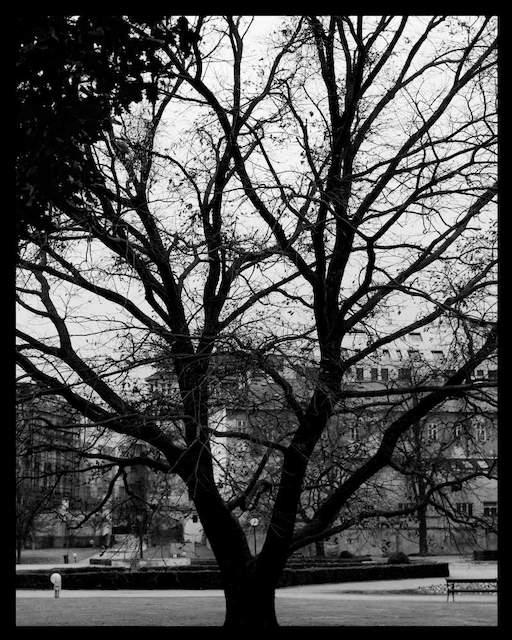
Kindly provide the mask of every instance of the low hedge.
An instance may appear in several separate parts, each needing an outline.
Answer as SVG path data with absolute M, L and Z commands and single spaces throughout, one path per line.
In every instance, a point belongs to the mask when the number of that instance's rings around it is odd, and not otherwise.
M 49 575 L 54 572 L 58 572 L 62 575 L 75 574 L 96 573 L 100 571 L 111 572 L 121 572 L 128 571 L 129 567 L 109 566 L 102 566 L 100 567 L 91 565 L 89 566 L 81 566 L 77 567 L 71 566 L 56 566 L 52 568 L 32 568 L 17 567 L 16 570 L 18 574 L 40 574 Z
M 62 588 L 71 590 L 78 589 L 213 589 L 222 588 L 219 570 L 207 570 L 194 572 L 172 571 L 137 571 L 129 572 L 99 571 L 94 572 L 63 575 Z M 49 578 L 50 573 L 45 574 L 37 573 L 24 573 L 16 575 L 16 589 L 47 589 L 52 587 Z
M 473 560 L 478 561 L 498 561 L 498 550 L 479 550 L 477 551 L 473 551 Z
M 279 586 L 296 586 L 310 584 L 337 583 L 379 580 L 440 577 L 449 576 L 448 563 L 431 563 L 429 564 L 411 564 L 397 565 L 377 564 L 368 566 L 335 568 L 318 567 L 303 569 L 285 569 L 282 576 Z
M 77 589 L 221 589 L 222 585 L 220 572 L 214 569 L 188 570 L 181 567 L 162 570 L 147 569 L 143 571 L 108 570 L 78 571 L 63 576 L 62 588 L 70 590 Z M 382 580 L 449 576 L 448 563 L 431 563 L 429 564 L 394 565 L 382 564 L 358 567 L 311 567 L 299 569 L 285 569 L 279 583 L 279 587 L 315 584 L 351 582 L 373 580 Z M 43 572 L 17 573 L 16 578 L 16 589 L 51 589 L 49 578 L 52 571 Z

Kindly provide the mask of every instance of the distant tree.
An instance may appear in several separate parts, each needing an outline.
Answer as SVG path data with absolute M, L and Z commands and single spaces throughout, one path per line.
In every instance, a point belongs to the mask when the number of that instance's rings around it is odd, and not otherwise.
M 16 519 L 16 555 L 17 563 L 21 562 L 22 552 L 29 539 L 34 539 L 39 520 L 42 515 L 53 509 L 58 498 L 61 476 L 53 471 L 46 471 L 35 466 L 34 459 L 31 449 L 31 438 L 26 424 L 19 422 L 16 426 L 16 439 L 17 461 L 15 515 Z
M 45 488 L 37 487 L 20 482 L 16 482 L 16 562 L 20 564 L 22 556 L 22 552 L 25 546 L 30 539 L 34 539 L 39 518 L 48 511 L 53 504 L 57 483 L 53 478 L 53 484 Z
M 386 521 L 397 530 L 415 528 L 417 532 L 418 553 L 426 556 L 429 552 L 429 517 L 436 517 L 437 526 L 444 525 L 446 534 L 456 542 L 452 529 L 462 526 L 468 534 L 479 528 L 496 532 L 496 522 L 489 522 L 479 513 L 458 513 L 455 504 L 462 499 L 478 503 L 480 490 L 479 481 L 497 481 L 496 458 L 488 453 L 485 446 L 477 440 L 477 421 L 482 413 L 487 414 L 486 423 L 489 436 L 495 440 L 497 434 L 496 409 L 482 409 L 483 399 L 476 388 L 468 396 L 477 406 L 460 405 L 449 420 L 442 415 L 444 405 L 439 405 L 436 412 L 418 421 L 411 430 L 400 438 L 388 467 L 354 493 L 343 512 L 330 528 L 330 538 L 349 529 L 364 531 L 367 538 Z M 344 410 L 343 421 L 337 420 L 331 430 L 330 437 L 324 437 L 309 464 L 301 499 L 301 518 L 306 523 L 334 488 L 342 485 L 355 468 L 371 457 L 380 438 L 383 418 L 397 417 L 407 410 L 408 397 L 404 407 L 396 395 L 392 401 L 384 396 L 371 402 L 361 402 L 356 409 L 358 416 L 354 417 L 350 410 Z M 357 442 L 350 442 L 350 432 L 353 428 L 360 434 Z M 432 441 L 429 429 L 435 424 L 436 440 Z
M 471 372 L 496 351 L 495 310 L 496 259 L 494 226 L 496 117 L 495 100 L 496 24 L 491 17 L 287 17 L 274 28 L 267 50 L 252 37 L 251 17 L 197 18 L 187 56 L 167 41 L 172 27 L 163 19 L 151 25 L 124 16 L 119 27 L 156 53 L 163 66 L 154 101 L 144 100 L 129 112 L 122 109 L 99 141 L 83 144 L 80 187 L 51 194 L 53 230 L 45 234 L 29 230 L 19 249 L 19 309 L 44 324 L 44 331 L 19 316 L 17 361 L 21 371 L 63 398 L 85 418 L 86 429 L 101 428 L 147 444 L 147 454 L 96 456 L 123 469 L 136 465 L 179 476 L 187 488 L 223 575 L 227 627 L 275 628 L 275 591 L 289 554 L 327 536 L 354 496 L 391 464 L 400 439 L 443 401 L 495 383 L 475 383 Z M 441 385 L 410 385 L 388 393 L 416 398 L 413 406 L 384 422 L 376 449 L 332 488 L 304 525 L 297 520 L 307 469 L 335 412 L 349 400 L 342 381 L 348 369 L 410 332 L 438 324 L 455 334 L 454 368 Z M 212 358 L 219 351 L 241 355 L 276 387 L 274 393 L 294 419 L 283 428 L 271 418 L 255 432 L 222 429 L 212 388 Z M 279 472 L 274 474 L 264 543 L 256 558 L 238 518 L 241 500 L 263 473 L 269 452 L 279 460 Z M 144 393 L 127 393 L 121 384 L 152 358 L 155 346 L 164 346 L 178 387 L 171 394 L 165 421 Z M 254 474 L 241 481 L 241 495 L 226 499 L 217 483 L 215 461 L 219 440 L 230 451 L 251 442 L 265 448 L 260 460 L 246 459 Z M 300 354 L 306 383 L 299 394 L 275 361 L 276 355 L 291 363 Z M 344 337 L 355 328 L 366 332 L 367 343 L 350 355 L 341 350 Z M 367 401 L 379 393 L 362 391 Z M 469 332 L 462 341 L 461 321 Z

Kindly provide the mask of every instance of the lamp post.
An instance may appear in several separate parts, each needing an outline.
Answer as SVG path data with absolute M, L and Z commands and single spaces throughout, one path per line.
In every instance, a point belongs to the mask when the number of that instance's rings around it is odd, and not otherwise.
M 144 516 L 140 513 L 139 512 L 136 516 L 137 525 L 139 541 L 139 546 L 140 558 L 142 561 L 143 557 L 143 524 Z
M 62 578 L 60 574 L 58 573 L 52 573 L 50 577 L 50 580 L 54 586 L 54 595 L 55 599 L 60 597 L 60 592 L 62 584 Z
M 258 518 L 252 518 L 249 522 L 249 523 L 253 530 L 254 550 L 254 554 L 256 557 L 257 553 L 256 530 L 257 525 L 258 526 L 259 522 Z

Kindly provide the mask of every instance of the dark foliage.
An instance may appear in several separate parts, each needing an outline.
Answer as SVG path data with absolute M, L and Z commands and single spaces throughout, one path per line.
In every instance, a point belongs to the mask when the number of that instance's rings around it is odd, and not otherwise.
M 408 557 L 405 553 L 401 552 L 396 552 L 391 555 L 388 559 L 388 564 L 409 564 L 410 562 L 409 558 Z
M 24 239 L 31 228 L 47 233 L 54 228 L 52 208 L 64 200 L 75 201 L 83 197 L 84 189 L 94 187 L 94 175 L 87 160 L 86 147 L 100 139 L 111 124 L 111 117 L 146 97 L 151 103 L 156 100 L 158 82 L 168 70 L 158 54 L 162 40 L 173 47 L 178 34 L 177 46 L 185 56 L 196 37 L 185 23 L 177 21 L 175 26 L 171 26 L 171 18 L 126 19 L 122 16 L 35 16 L 19 17 L 16 22 L 17 54 L 16 72 L 17 100 L 16 220 L 18 239 Z

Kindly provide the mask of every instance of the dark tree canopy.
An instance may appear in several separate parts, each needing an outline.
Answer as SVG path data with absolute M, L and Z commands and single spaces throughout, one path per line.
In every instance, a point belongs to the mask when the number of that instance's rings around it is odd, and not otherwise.
M 142 38 L 122 16 L 23 16 L 16 19 L 17 54 L 16 67 L 17 99 L 17 156 L 16 171 L 17 205 L 16 212 L 17 232 L 20 238 L 26 237 L 29 227 L 48 231 L 54 228 L 51 209 L 63 199 L 77 200 L 84 189 L 93 186 L 95 178 L 87 169 L 84 157 L 85 149 L 102 138 L 111 125 L 111 116 L 129 108 L 130 104 L 139 102 L 145 97 L 154 104 L 157 96 L 159 78 L 169 70 L 158 55 L 159 45 L 150 39 Z M 185 57 L 189 54 L 191 41 L 196 41 L 185 18 L 148 18 L 136 18 L 133 23 L 149 30 L 155 36 L 164 34 L 170 44 Z

